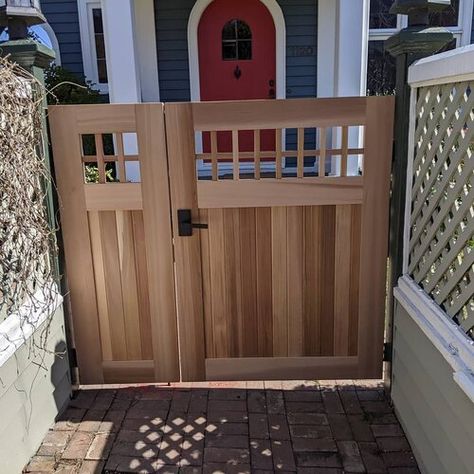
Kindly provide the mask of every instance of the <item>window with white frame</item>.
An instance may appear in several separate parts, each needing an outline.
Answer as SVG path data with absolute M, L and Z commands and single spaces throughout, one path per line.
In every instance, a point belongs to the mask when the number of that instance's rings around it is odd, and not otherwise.
M 390 14 L 390 9 L 394 0 L 370 0 L 368 59 L 367 84 L 367 91 L 369 95 L 380 95 L 393 94 L 395 87 L 395 60 L 384 48 L 384 41 L 408 24 L 407 16 Z M 472 19 L 474 4 L 474 0 L 451 0 L 451 6 L 440 12 L 430 14 L 430 25 L 447 27 L 454 35 L 454 41 L 445 48 L 449 49 L 470 44 L 471 40 Z
M 98 90 L 102 93 L 108 93 L 108 88 L 107 65 L 104 29 L 101 4 L 96 0 L 79 0 L 79 13 L 82 53 L 84 68 L 84 73 L 87 80 L 91 81 Z

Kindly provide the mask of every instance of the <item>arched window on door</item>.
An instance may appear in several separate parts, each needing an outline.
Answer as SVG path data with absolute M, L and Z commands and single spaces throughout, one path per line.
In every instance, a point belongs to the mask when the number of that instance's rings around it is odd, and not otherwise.
M 222 33 L 222 58 L 227 61 L 240 60 L 252 60 L 252 33 L 248 24 L 242 20 L 234 19 L 225 24 Z

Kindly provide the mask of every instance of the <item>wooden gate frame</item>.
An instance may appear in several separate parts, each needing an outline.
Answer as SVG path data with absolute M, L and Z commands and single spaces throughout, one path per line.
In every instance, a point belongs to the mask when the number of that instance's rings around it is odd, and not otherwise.
M 169 210 L 170 206 L 163 104 L 141 104 L 137 105 L 75 106 L 53 106 L 49 108 L 49 116 L 61 209 L 61 221 L 67 269 L 67 280 L 74 317 L 74 332 L 81 383 L 103 383 L 107 378 L 120 380 L 124 377 L 130 380 L 143 378 L 149 367 L 152 371 L 154 382 L 167 382 L 179 380 L 179 364 L 173 262 L 172 233 Z M 143 210 L 149 286 L 154 290 L 149 292 L 153 348 L 153 360 L 150 365 L 145 361 L 104 362 L 101 353 L 99 304 L 94 281 L 94 271 L 88 211 L 121 210 Z M 96 136 L 109 133 L 137 133 L 142 183 L 84 184 L 81 135 L 92 134 Z M 100 172 L 104 173 L 104 155 L 97 150 L 97 160 Z M 119 165 L 125 167 L 123 145 L 118 152 Z
M 296 378 L 372 378 L 381 376 L 385 292 L 388 233 L 388 209 L 394 102 L 393 97 L 368 97 L 363 98 L 324 99 L 248 102 L 68 106 L 52 106 L 49 113 L 58 186 L 62 205 L 61 214 L 68 282 L 74 318 L 74 329 L 81 383 L 102 383 L 110 381 L 197 381 L 206 379 L 206 365 L 212 366 L 212 374 L 232 373 L 235 379 L 242 378 L 249 366 L 256 367 L 254 378 L 279 378 L 289 372 Z M 199 233 L 183 238 L 178 235 L 177 210 L 192 209 L 194 218 L 198 217 L 198 205 L 215 201 L 215 189 L 225 192 L 225 199 L 232 201 L 232 189 L 223 182 L 196 181 L 195 131 L 232 130 L 235 136 L 241 130 L 297 128 L 300 145 L 304 128 L 342 127 L 347 142 L 347 127 L 365 125 L 364 172 L 362 177 L 312 178 L 311 193 L 299 192 L 290 204 L 281 201 L 280 205 L 319 205 L 362 204 L 358 356 L 242 358 L 205 360 L 205 341 L 200 238 Z M 106 284 L 103 272 L 99 267 L 94 274 L 94 248 L 88 211 L 143 211 L 152 332 L 153 360 L 103 360 L 101 333 L 104 329 L 100 308 L 103 304 L 96 290 L 97 281 Z M 101 184 L 85 184 L 81 135 L 94 134 L 96 138 L 109 133 L 137 133 L 142 183 L 105 183 L 105 158 L 100 150 L 96 152 Z M 264 206 L 265 195 L 278 193 L 284 185 L 298 186 L 303 175 L 303 148 L 298 146 L 298 178 L 257 181 L 266 190 L 260 194 L 258 205 L 249 201 L 242 206 Z M 123 144 L 119 139 L 116 159 L 120 174 L 126 168 Z M 234 171 L 238 169 L 238 150 L 233 149 Z M 340 154 L 347 163 L 347 143 Z M 347 191 L 344 196 L 339 191 L 341 186 Z
M 216 359 L 211 361 L 214 365 L 214 373 L 237 379 L 249 373 L 248 367 L 258 367 L 253 372 L 253 378 L 279 378 L 285 373 L 294 373 L 296 378 L 379 378 L 382 373 L 382 363 L 385 302 L 388 238 L 388 217 L 393 130 L 394 97 L 363 97 L 357 98 L 243 102 L 166 104 L 165 108 L 173 229 L 177 229 L 177 209 L 193 209 L 193 218 L 197 218 L 198 200 L 198 185 L 203 191 L 211 182 L 198 183 L 196 177 L 195 132 L 204 131 L 265 129 L 300 128 L 304 127 L 365 126 L 364 161 L 360 262 L 359 320 L 358 356 L 342 357 L 307 357 Z M 180 332 L 180 355 L 183 380 L 206 380 L 203 302 L 200 239 L 198 232 L 191 237 L 180 237 L 174 232 L 178 313 Z M 320 196 L 312 200 L 312 204 L 341 204 L 337 200 L 337 187 L 313 189 Z M 372 229 L 380 229 L 377 234 Z

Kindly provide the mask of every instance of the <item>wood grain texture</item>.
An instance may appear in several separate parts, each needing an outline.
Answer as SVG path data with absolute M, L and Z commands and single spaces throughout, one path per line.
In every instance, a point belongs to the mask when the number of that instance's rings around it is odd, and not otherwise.
M 267 178 L 259 180 L 243 179 L 239 181 L 227 180 L 216 181 L 202 180 L 197 182 L 198 203 L 199 207 L 204 209 L 211 208 L 222 208 L 295 206 L 361 204 L 363 197 L 363 178 L 358 176 L 342 178 L 335 177 L 327 178 L 289 178 L 279 179 Z
M 394 105 L 394 97 L 368 97 L 367 102 L 367 123 L 365 135 L 364 180 L 365 178 L 364 201 L 362 206 L 359 305 L 359 332 L 358 351 L 360 362 L 359 377 L 380 377 L 382 373 L 382 359 L 384 320 L 385 311 L 386 281 L 390 184 L 390 173 L 392 152 Z
M 169 170 L 172 220 L 173 218 L 177 302 L 180 345 L 181 375 L 183 381 L 203 380 L 205 376 L 205 346 L 200 238 L 199 231 L 195 231 L 192 237 L 180 237 L 177 233 L 177 210 L 182 209 L 193 209 L 193 219 L 198 217 L 195 162 L 195 149 L 192 110 L 192 104 L 166 104 L 166 130 Z
M 195 131 L 224 130 L 244 130 L 304 127 L 308 128 L 351 125 L 364 125 L 366 118 L 366 98 L 362 97 L 355 98 L 303 99 L 281 100 L 226 101 L 222 102 L 197 102 L 192 104 L 194 123 Z
M 352 213 L 351 206 L 336 206 L 335 252 L 334 268 L 335 272 L 334 303 L 334 354 L 337 356 L 344 356 L 348 355 L 349 349 L 349 331 L 350 309 L 349 305 L 351 276 L 350 270 L 351 252 L 351 231 Z
M 381 375 L 388 222 L 389 179 L 393 117 L 393 98 L 355 98 L 186 104 L 52 107 L 51 120 L 58 182 L 64 205 L 63 227 L 75 331 L 82 382 L 184 381 L 212 379 L 333 378 L 377 377 Z M 121 180 L 126 172 L 120 133 L 137 132 L 142 183 L 105 183 L 105 158 L 98 145 L 102 133 L 112 133 L 119 137 L 116 161 Z M 348 147 L 348 127 L 365 125 L 364 176 L 347 176 L 347 158 L 355 151 Z M 99 184 L 84 185 L 80 133 L 95 134 L 98 148 L 95 159 L 99 162 Z M 233 179 L 219 179 L 217 171 L 217 131 L 233 131 Z M 211 180 L 196 179 L 195 131 L 211 132 Z M 274 179 L 255 171 L 254 179 L 239 179 L 239 159 L 252 159 L 258 165 L 270 152 L 277 159 Z M 297 129 L 296 178 L 284 176 L 283 157 L 295 155 L 295 151 L 282 150 L 281 129 Z M 178 236 L 177 211 L 191 208 L 193 221 L 208 224 L 208 229 L 194 229 L 191 237 Z M 304 150 L 305 128 L 320 128 L 320 151 Z M 269 129 L 277 130 L 275 152 L 260 150 L 260 132 Z M 325 177 L 325 157 L 341 155 L 341 177 Z M 238 141 L 239 130 L 254 130 L 254 152 L 240 152 Z M 341 128 L 341 150 L 327 150 L 326 128 Z M 304 157 L 320 155 L 317 177 L 304 176 Z
M 138 144 L 141 161 L 144 231 L 147 265 L 153 348 L 153 358 L 155 362 L 155 380 L 161 382 L 179 380 L 178 340 L 173 260 L 172 231 L 170 216 L 168 169 L 163 104 L 141 104 L 136 106 Z
M 360 248 L 360 206 L 315 206 L 311 207 L 217 209 L 200 210 L 200 221 L 208 224 L 208 229 L 200 230 L 203 283 L 204 318 L 206 337 L 206 358 L 261 357 L 335 356 L 337 351 L 347 355 L 357 355 L 357 315 Z M 336 260 L 336 247 L 343 250 Z
M 287 380 L 320 379 L 350 379 L 351 375 L 358 369 L 358 357 L 274 357 L 272 358 L 246 358 L 206 359 L 206 372 L 207 380 Z
M 103 383 L 102 360 L 102 353 L 99 335 L 99 320 L 93 268 L 93 263 L 85 198 L 82 192 L 83 185 L 83 167 L 81 157 L 81 145 L 75 109 L 64 107 L 58 108 L 50 107 L 49 114 L 55 169 L 58 185 L 58 190 L 61 201 L 61 220 L 71 303 L 74 313 L 74 342 L 77 352 L 81 383 Z
M 143 206 L 142 189 L 142 185 L 138 183 L 110 183 L 106 185 L 96 184 L 89 184 L 84 187 L 84 193 L 86 204 L 86 209 L 90 211 L 135 210 L 142 210 Z

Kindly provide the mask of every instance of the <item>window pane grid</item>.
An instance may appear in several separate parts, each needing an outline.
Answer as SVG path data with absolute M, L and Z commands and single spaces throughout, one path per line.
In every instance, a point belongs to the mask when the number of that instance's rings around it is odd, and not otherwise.
M 222 31 L 222 54 L 223 60 L 252 60 L 252 34 L 249 25 L 240 20 L 235 19 L 228 22 L 224 27 Z

